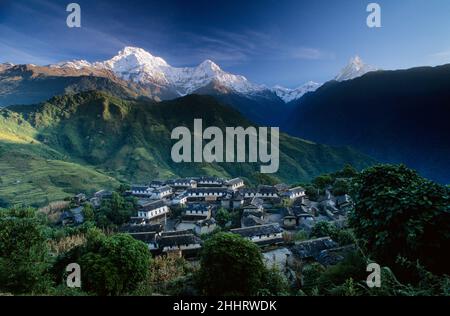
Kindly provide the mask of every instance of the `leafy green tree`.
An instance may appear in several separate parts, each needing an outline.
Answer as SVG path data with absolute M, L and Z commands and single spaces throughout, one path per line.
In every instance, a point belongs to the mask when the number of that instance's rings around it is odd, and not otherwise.
M 328 222 L 323 221 L 316 224 L 311 231 L 311 237 L 319 238 L 326 237 L 330 237 L 332 238 L 336 236 L 338 230 L 335 225 L 332 224 Z
M 255 295 L 265 286 L 264 279 L 267 272 L 263 262 L 260 250 L 255 244 L 235 234 L 225 233 L 219 233 L 214 236 L 205 242 L 202 252 L 201 259 L 201 267 L 198 273 L 198 286 L 202 293 L 206 295 L 220 296 L 231 295 Z
M 217 211 L 215 218 L 217 222 L 221 227 L 225 227 L 227 223 L 231 220 L 231 215 L 226 209 L 222 208 Z
M 51 288 L 51 282 L 48 272 L 51 266 L 51 261 L 50 254 L 45 233 L 45 227 L 34 209 L 13 208 L 8 210 L 0 210 L 0 290 L 6 292 L 17 294 L 46 294 Z
M 306 195 L 308 196 L 309 200 L 313 201 L 317 201 L 319 197 L 319 194 L 323 193 L 321 191 L 321 190 L 312 185 L 306 185 L 305 187 L 304 185 Z
M 93 207 L 92 204 L 88 203 L 86 203 L 83 207 L 83 216 L 84 214 L 85 221 L 94 222 L 95 220 L 95 212 Z
M 336 265 L 327 268 L 319 277 L 317 281 L 317 285 L 320 290 L 322 294 L 330 294 L 329 291 L 333 289 L 335 286 L 339 286 L 344 284 L 350 278 L 356 282 L 365 281 L 368 275 L 366 271 L 367 261 L 360 251 L 356 251 L 347 255 L 345 259 Z
M 326 189 L 329 186 L 333 184 L 333 178 L 329 175 L 321 175 L 314 179 L 313 182 L 314 186 L 322 190 Z
M 289 295 L 289 284 L 286 278 L 276 266 L 267 269 L 263 279 L 263 286 L 258 292 L 259 295 L 274 296 L 284 296 Z
M 118 234 L 111 237 L 103 237 L 89 245 L 87 251 L 80 257 L 79 262 L 82 269 L 82 282 L 83 290 L 96 293 L 100 295 L 119 295 L 128 293 L 136 289 L 140 283 L 147 280 L 151 260 L 151 256 L 146 245 L 126 234 Z
M 96 215 L 96 219 L 97 223 L 100 227 L 107 227 L 113 225 L 119 226 L 123 224 L 128 222 L 130 218 L 134 214 L 135 210 L 135 206 L 133 201 L 127 200 L 119 194 L 117 192 L 113 192 L 111 198 L 103 200 L 101 206 Z
M 352 166 L 348 164 L 344 166 L 344 168 L 340 171 L 339 171 L 332 175 L 336 178 L 351 178 L 355 177 L 359 174 L 357 170 Z
M 339 229 L 334 225 L 328 222 L 318 222 L 313 228 L 311 232 L 311 237 L 319 238 L 326 237 L 331 237 L 335 241 L 341 245 L 341 246 L 348 245 L 355 243 L 355 237 L 353 231 L 350 229 Z
M 339 179 L 334 182 L 332 191 L 335 196 L 339 196 L 347 194 L 349 194 L 351 190 L 351 186 L 350 181 L 343 179 Z
M 355 180 L 355 209 L 350 215 L 350 224 L 353 228 L 357 237 L 365 241 L 369 252 L 375 259 L 389 266 L 394 265 L 397 257 L 401 256 L 413 261 L 418 260 L 427 268 L 436 273 L 448 273 L 450 264 L 450 257 L 443 255 L 443 249 L 450 249 L 450 206 L 449 189 L 420 177 L 416 172 L 402 165 L 380 165 L 368 169 L 361 173 Z

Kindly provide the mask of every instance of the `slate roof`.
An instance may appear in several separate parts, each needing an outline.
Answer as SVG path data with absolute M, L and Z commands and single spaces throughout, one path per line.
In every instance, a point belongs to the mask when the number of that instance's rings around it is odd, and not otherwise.
M 192 234 L 186 234 L 184 235 L 180 235 L 165 237 L 160 238 L 158 242 L 158 243 L 161 248 L 168 247 L 197 244 L 202 244 L 202 240 L 196 236 Z
M 126 224 L 128 225 L 123 225 L 120 229 L 121 232 L 124 232 L 132 234 L 133 233 L 146 233 L 155 232 L 160 233 L 163 229 L 163 228 L 161 224 L 157 224 L 151 225 L 153 224 L 136 225 Z
M 164 201 L 162 200 L 158 200 L 156 201 L 149 201 L 146 203 L 142 205 L 140 205 L 141 209 L 148 212 L 162 207 L 166 205 Z
M 142 185 L 133 185 L 131 188 L 132 191 L 144 191 L 151 190 L 151 187 L 150 186 Z
M 296 188 L 289 189 L 288 192 L 294 194 L 298 193 L 305 192 L 305 189 L 302 187 L 294 187 Z
M 237 234 L 241 235 L 243 237 L 249 237 L 267 235 L 273 234 L 277 234 L 283 232 L 283 231 L 278 224 L 269 224 L 267 225 L 255 226 L 243 228 L 236 229 L 232 229 L 231 232 Z
M 258 193 L 263 194 L 268 194 L 273 195 L 278 193 L 278 191 L 275 187 L 271 186 L 260 186 L 258 189 Z
M 216 224 L 216 220 L 214 218 L 210 218 L 210 219 L 199 221 L 196 223 L 197 226 L 202 227 L 206 227 Z
M 214 188 L 189 188 L 186 192 L 195 194 L 194 193 L 199 194 L 197 193 L 208 194 L 214 194 L 214 193 L 218 194 L 218 193 L 222 194 L 226 194 L 228 193 L 228 189 L 226 188 L 216 188 L 212 187 Z
M 186 211 L 197 211 L 206 212 L 210 211 L 212 207 L 210 205 L 204 204 L 194 203 L 196 204 L 189 203 L 191 204 L 187 204 L 186 209 Z
M 162 232 L 161 234 L 161 238 L 177 236 L 182 235 L 187 235 L 192 234 L 192 230 L 181 230 L 179 231 Z
M 251 188 L 241 188 L 239 191 L 240 193 L 244 195 L 247 194 L 255 195 L 257 193 L 257 189 Z
M 159 193 L 168 192 L 166 191 L 170 191 L 173 189 L 169 186 L 162 186 L 157 188 L 156 187 L 155 192 Z
M 338 247 L 338 244 L 329 237 L 323 237 L 325 238 L 320 238 L 296 243 L 291 249 L 292 253 L 300 259 L 315 258 L 324 250 L 330 249 Z
M 232 186 L 230 185 L 238 184 L 243 182 L 243 180 L 239 178 L 236 178 L 232 179 L 226 182 L 226 184 Z
M 265 202 L 261 199 L 256 197 L 251 201 L 251 205 L 258 207 L 263 207 L 264 203 Z
M 251 215 L 243 217 L 241 222 L 242 226 L 248 227 L 252 227 L 262 225 L 266 224 L 265 223 L 262 219 L 253 215 Z
M 84 222 L 84 212 L 83 214 L 84 207 L 80 206 L 80 207 L 71 210 L 71 211 L 74 217 L 75 222 L 78 224 L 80 224 Z
M 222 184 L 224 183 L 224 180 L 220 178 L 216 177 L 200 177 L 195 180 L 200 184 L 204 183 L 206 184 L 212 182 L 216 182 Z
M 344 260 L 346 256 L 350 253 L 355 250 L 355 246 L 353 245 L 348 245 L 350 246 L 346 246 L 337 248 L 327 249 L 322 251 L 317 255 L 315 259 L 321 264 L 325 266 L 330 266 L 335 265 Z
M 252 215 L 260 218 L 264 215 L 263 212 L 257 209 L 252 209 L 245 207 L 243 212 L 243 216 L 250 216 Z

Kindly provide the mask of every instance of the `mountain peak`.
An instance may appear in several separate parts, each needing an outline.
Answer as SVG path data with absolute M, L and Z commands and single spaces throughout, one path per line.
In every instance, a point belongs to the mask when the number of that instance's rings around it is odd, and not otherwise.
M 299 99 L 304 95 L 309 92 L 313 92 L 317 90 L 321 85 L 321 84 L 311 81 L 310 81 L 295 89 L 291 89 L 283 87 L 279 85 L 275 86 L 271 89 L 274 93 L 286 103 Z
M 217 71 L 221 71 L 221 68 L 215 63 L 212 60 L 208 59 L 204 61 L 199 65 L 199 68 L 207 70 L 211 70 L 217 72 Z
M 346 67 L 342 69 L 342 71 L 336 76 L 334 80 L 339 81 L 345 81 L 354 79 L 362 76 L 369 72 L 375 71 L 378 70 L 378 69 L 370 65 L 364 63 L 360 56 L 356 55 L 357 56 L 352 57 Z
M 141 48 L 128 46 L 123 49 L 115 56 L 111 59 L 103 63 L 106 67 L 116 72 L 122 73 L 127 72 L 141 68 L 148 68 L 152 69 L 164 66 L 168 66 L 165 60 L 159 57 L 156 57 L 147 51 Z

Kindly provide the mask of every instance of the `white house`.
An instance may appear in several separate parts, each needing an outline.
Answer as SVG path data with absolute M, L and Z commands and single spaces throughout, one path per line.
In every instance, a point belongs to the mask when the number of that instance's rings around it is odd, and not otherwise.
M 289 189 L 284 195 L 290 199 L 293 200 L 295 200 L 299 198 L 304 197 L 306 196 L 306 192 L 304 188 L 300 187 L 296 187 L 296 188 Z
M 173 181 L 171 185 L 174 187 L 179 188 L 196 188 L 197 186 L 197 181 L 196 181 L 192 179 L 186 178 L 184 179 L 177 179 Z
M 231 232 L 240 235 L 245 238 L 261 246 L 268 245 L 277 244 L 283 242 L 283 231 L 278 224 L 270 224 L 266 225 L 262 225 L 250 227 L 236 229 L 232 229 Z
M 139 185 L 135 185 L 131 187 L 131 191 L 132 195 L 138 196 L 151 197 L 153 194 L 154 189 L 152 187 L 144 185 L 143 186 Z
M 213 232 L 217 227 L 217 226 L 216 222 L 214 218 L 211 218 L 209 219 L 197 222 L 195 226 L 195 233 L 200 236 L 201 235 L 205 234 L 209 234 Z
M 201 177 L 197 179 L 196 178 L 197 184 L 197 186 L 206 187 L 216 187 L 221 186 L 223 185 L 225 181 L 222 179 L 215 177 Z
M 175 234 L 167 236 L 163 236 L 158 240 L 158 244 L 161 250 L 166 253 L 169 252 L 175 252 L 179 251 L 182 253 L 187 253 L 196 252 L 201 249 L 202 245 L 202 240 L 193 234 L 191 233 L 180 232 L 180 234 Z
M 149 219 L 154 219 L 158 217 L 163 216 L 168 213 L 169 213 L 170 209 L 169 208 L 165 203 L 164 201 L 160 200 L 156 201 L 150 201 L 143 204 L 141 204 L 140 208 L 138 211 L 138 216 L 142 218 Z
M 235 178 L 235 179 L 230 180 L 226 182 L 226 187 L 231 190 L 234 191 L 235 191 L 245 186 L 244 182 L 245 181 L 239 178 Z
M 169 186 L 164 186 L 160 187 L 153 189 L 153 193 L 152 198 L 157 199 L 162 199 L 167 197 L 171 195 L 173 192 L 172 188 Z
M 240 189 L 239 191 L 242 196 L 246 199 L 253 198 L 255 197 L 257 193 L 257 189 L 251 188 L 247 188 L 249 189 Z
M 212 211 L 212 207 L 210 205 L 200 204 L 189 204 L 186 209 L 185 212 L 184 217 L 196 219 L 196 220 L 203 219 L 209 219 L 211 216 Z
M 278 191 L 275 187 L 271 186 L 260 186 L 255 196 L 255 197 L 262 198 L 278 198 Z
M 131 236 L 135 239 L 143 242 L 147 244 L 149 250 L 153 251 L 154 250 L 158 249 L 158 246 L 156 238 L 157 234 L 157 232 L 142 232 L 138 233 L 130 233 Z
M 178 195 L 173 198 L 171 202 L 172 202 L 172 205 L 179 205 L 181 206 L 186 205 L 188 197 L 186 193 L 185 192 L 183 193 Z
M 191 188 L 187 190 L 187 194 L 189 198 L 204 198 L 211 197 L 220 198 L 225 196 L 228 194 L 228 190 L 225 188 Z

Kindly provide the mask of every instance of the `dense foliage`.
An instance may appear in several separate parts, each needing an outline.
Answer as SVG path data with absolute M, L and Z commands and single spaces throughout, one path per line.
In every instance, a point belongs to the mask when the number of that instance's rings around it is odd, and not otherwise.
M 219 233 L 214 236 L 205 242 L 201 258 L 201 268 L 198 275 L 198 282 L 203 294 L 208 295 L 222 296 L 227 295 L 256 295 L 268 285 L 265 281 L 267 276 L 267 271 L 263 262 L 261 253 L 258 247 L 253 243 L 237 235 L 228 233 Z
M 398 257 L 403 257 L 413 261 L 417 260 L 433 272 L 440 273 L 449 273 L 450 257 L 444 254 L 446 249 L 450 249 L 450 192 L 449 188 L 429 181 L 421 177 L 414 171 L 404 166 L 381 165 L 370 168 L 361 173 L 355 180 L 355 209 L 350 218 L 350 224 L 354 229 L 357 236 L 366 242 L 370 254 L 376 259 L 387 265 L 394 265 Z
M 44 294 L 51 284 L 49 274 L 48 273 L 52 263 L 47 243 L 46 232 L 46 227 L 41 219 L 33 209 L 22 209 L 14 208 L 9 210 L 0 210 L 0 291 L 18 294 L 32 293 L 37 294 Z

